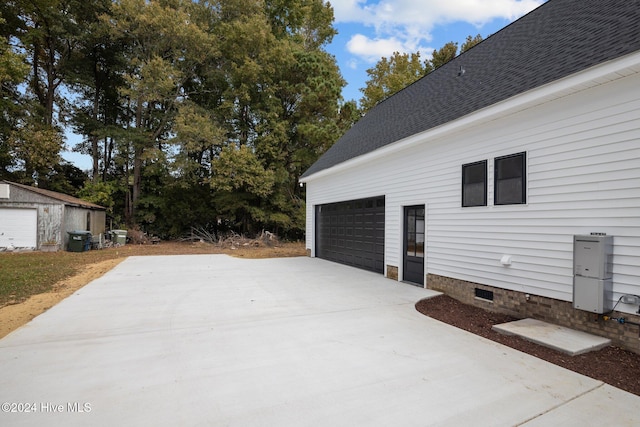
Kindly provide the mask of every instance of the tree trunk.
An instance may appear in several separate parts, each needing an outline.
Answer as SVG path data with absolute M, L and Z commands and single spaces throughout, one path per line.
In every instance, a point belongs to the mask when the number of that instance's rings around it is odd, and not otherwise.
M 142 156 L 144 152 L 144 148 L 140 146 L 140 142 L 135 140 L 134 145 L 133 181 L 131 205 L 130 209 L 131 215 L 130 221 L 135 221 L 135 217 L 136 205 L 139 199 L 141 193 L 142 173 Z M 138 99 L 136 110 L 136 129 L 138 130 L 142 129 L 143 123 L 143 116 L 142 112 L 143 106 L 142 100 Z
M 91 141 L 91 154 L 93 162 L 92 179 L 95 183 L 99 176 L 99 138 L 95 135 L 91 135 L 90 139 Z M 93 119 L 97 124 L 99 112 L 100 90 L 100 82 L 98 70 L 98 64 L 94 60 L 94 76 L 95 90 L 93 102 Z M 105 150 L 106 152 L 106 145 Z
M 114 146 L 113 138 L 109 137 L 105 137 L 104 141 L 105 147 L 103 159 L 103 166 L 102 179 L 104 183 L 107 179 L 107 176 L 109 168 L 111 164 L 112 155 Z
M 142 174 L 142 167 L 143 163 L 141 158 L 143 151 L 141 148 L 136 147 L 134 153 L 133 179 L 132 194 L 131 219 L 135 222 L 135 216 L 136 206 L 141 194 Z

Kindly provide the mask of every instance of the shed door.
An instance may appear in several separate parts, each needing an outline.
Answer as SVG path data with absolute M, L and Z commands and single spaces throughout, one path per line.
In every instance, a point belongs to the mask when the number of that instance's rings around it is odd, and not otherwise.
M 33 248 L 37 247 L 37 209 L 0 208 L 0 247 Z
M 316 256 L 325 259 L 380 273 L 384 273 L 384 241 L 385 219 L 385 200 L 383 196 L 373 198 L 321 205 L 316 206 Z

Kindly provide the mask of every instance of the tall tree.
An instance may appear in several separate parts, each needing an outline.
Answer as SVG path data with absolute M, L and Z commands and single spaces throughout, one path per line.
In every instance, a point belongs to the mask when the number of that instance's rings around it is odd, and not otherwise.
M 469 35 L 465 40 L 465 41 L 462 45 L 459 53 L 463 53 L 470 49 L 479 43 L 483 40 L 482 36 L 478 33 L 477 35 L 473 37 Z
M 398 52 L 394 52 L 390 58 L 383 57 L 374 67 L 367 70 L 368 78 L 365 88 L 361 89 L 363 96 L 360 101 L 360 106 L 365 112 L 372 108 L 378 103 L 414 82 L 430 71 L 431 67 L 428 61 L 421 61 L 419 52 L 410 54 L 406 53 L 402 54 Z
M 11 16 L 0 28 L 4 40 L 17 40 L 11 54 L 21 52 L 29 67 L 28 79 L 18 76 L 13 83 L 3 81 L 3 97 L 21 84 L 28 89 L 13 101 L 24 114 L 6 114 L 13 120 L 1 130 L 0 160 L 10 169 L 20 170 L 25 181 L 34 176 L 40 185 L 71 192 L 82 175 L 61 161 L 59 154 L 63 141 L 62 126 L 71 123 L 84 140 L 74 149 L 92 155 L 93 165 L 92 181 L 86 183 L 81 195 L 105 203 L 111 199 L 110 213 L 116 222 L 122 219 L 132 226 L 141 225 L 151 232 L 173 237 L 189 226 L 231 225 L 249 233 L 265 228 L 298 238 L 304 230 L 304 195 L 297 183 L 299 177 L 360 115 L 354 102 L 343 103 L 340 95 L 344 83 L 334 58 L 324 49 L 335 33 L 332 7 L 323 0 L 100 0 L 17 0 L 0 4 L 0 13 Z M 188 215 L 176 213 L 175 208 L 189 206 Z
M 113 37 L 109 27 L 101 17 L 109 16 L 113 2 L 109 0 L 98 0 L 82 3 L 76 12 L 81 29 L 78 47 L 70 56 L 66 84 L 75 92 L 76 98 L 71 122 L 75 131 L 83 137 L 83 141 L 73 149 L 92 156 L 92 180 L 107 180 L 107 173 L 111 164 L 113 152 L 113 131 L 122 118 L 123 107 L 117 91 L 125 83 L 121 77 L 125 69 L 124 51 L 125 46 Z
M 23 7 L 20 15 L 22 31 L 20 38 L 22 46 L 27 53 L 32 67 L 29 84 L 29 89 L 35 97 L 40 108 L 41 121 L 42 125 L 52 127 L 56 125 L 54 115 L 56 103 L 61 104 L 63 101 L 60 95 L 59 90 L 64 81 L 66 65 L 72 51 L 76 46 L 78 33 L 73 14 L 74 0 L 34 0 L 20 2 Z
M 135 210 L 142 191 L 144 166 L 160 159 L 155 155 L 160 153 L 170 134 L 172 121 L 184 96 L 183 85 L 195 76 L 196 68 L 216 52 L 216 44 L 210 37 L 204 24 L 193 11 L 203 5 L 183 0 L 152 1 L 140 0 L 120 0 L 114 4 L 112 15 L 105 17 L 115 38 L 122 40 L 127 49 L 125 55 L 128 65 L 124 75 L 125 84 L 120 90 L 120 94 L 126 101 L 129 115 L 126 138 L 132 154 L 132 183 L 125 214 L 126 221 L 132 224 L 135 220 Z
M 21 107 L 24 100 L 17 86 L 24 81 L 29 71 L 29 67 L 24 56 L 13 51 L 9 43 L 10 33 L 3 31 L 0 37 L 0 179 L 14 179 L 15 158 L 11 155 L 10 138 L 12 131 L 16 126 L 23 110 Z M 4 27 L 6 22 L 0 13 L 0 25 Z
M 34 183 L 45 188 L 52 186 L 54 177 L 59 178 L 59 172 L 64 170 L 59 153 L 64 145 L 63 127 L 68 113 L 67 100 L 62 89 L 67 75 L 69 58 L 77 47 L 80 32 L 78 12 L 84 3 L 78 0 L 16 0 L 2 6 L 2 13 L 11 17 L 3 27 L 3 32 L 15 45 L 13 50 L 23 53 L 30 66 L 30 72 L 27 79 L 22 104 L 24 114 L 18 116 L 14 124 L 10 139 L 12 153 L 23 169 L 23 182 Z
M 432 68 L 436 69 L 440 67 L 456 57 L 458 49 L 458 42 L 448 42 L 443 46 L 439 49 L 433 51 L 432 56 L 430 63 Z
M 221 49 L 225 59 L 221 65 L 225 78 L 213 75 L 208 82 L 220 84 L 217 89 L 211 88 L 210 93 L 219 94 L 203 102 L 214 109 L 227 133 L 221 155 L 212 160 L 212 182 L 221 212 L 247 231 L 255 231 L 259 227 L 268 227 L 275 230 L 303 230 L 300 212 L 304 206 L 297 181 L 301 173 L 334 141 L 339 133 L 336 124 L 341 89 L 344 84 L 334 58 L 322 49 L 335 33 L 332 26 L 333 12 L 330 6 L 319 0 L 281 0 L 238 5 L 243 2 L 226 1 L 221 9 L 221 22 L 216 29 L 226 35 L 221 38 Z M 234 179 L 244 173 L 256 176 L 260 182 L 273 183 L 268 192 L 263 192 L 264 188 L 244 185 L 242 189 L 234 188 Z M 221 173 L 229 164 L 237 164 L 232 174 Z

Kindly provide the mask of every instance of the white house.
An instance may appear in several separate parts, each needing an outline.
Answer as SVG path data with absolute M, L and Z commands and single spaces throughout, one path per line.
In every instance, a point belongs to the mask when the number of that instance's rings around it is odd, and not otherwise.
M 307 249 L 315 256 L 379 272 L 387 277 L 445 291 L 460 300 L 523 317 L 534 317 L 608 336 L 617 344 L 640 352 L 639 316 L 640 294 L 640 9 L 636 2 L 617 0 L 551 0 L 372 109 L 328 150 L 300 179 L 307 187 Z M 600 309 L 574 307 L 574 236 L 594 233 L 611 236 L 613 242 L 604 289 L 592 291 L 604 302 Z M 625 318 L 626 324 L 609 321 L 603 315 L 613 308 L 612 317 Z

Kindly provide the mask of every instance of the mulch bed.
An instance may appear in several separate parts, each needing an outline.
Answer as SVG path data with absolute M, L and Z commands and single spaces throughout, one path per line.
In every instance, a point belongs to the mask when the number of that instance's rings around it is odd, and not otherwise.
M 416 309 L 421 313 L 435 319 L 526 353 L 554 364 L 603 382 L 640 396 L 640 355 L 613 346 L 597 351 L 575 356 L 571 356 L 543 346 L 530 342 L 519 337 L 503 335 L 491 329 L 493 325 L 518 320 L 510 316 L 491 312 L 470 305 L 464 304 L 446 295 L 436 297 L 420 301 L 416 305 Z

